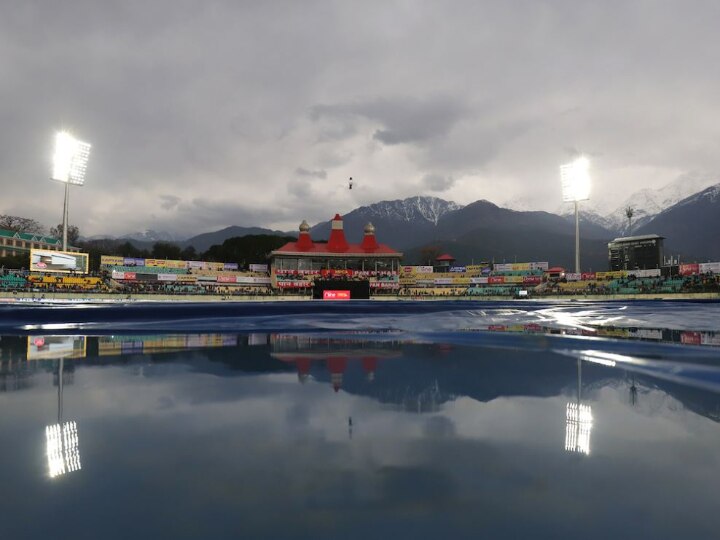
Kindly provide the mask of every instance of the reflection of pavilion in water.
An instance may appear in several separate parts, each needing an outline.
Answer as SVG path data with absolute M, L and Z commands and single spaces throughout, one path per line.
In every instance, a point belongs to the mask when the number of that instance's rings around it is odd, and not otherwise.
M 299 381 L 304 383 L 310 375 L 313 362 L 324 362 L 326 368 L 330 375 L 330 379 L 333 389 L 337 392 L 342 387 L 344 375 L 350 362 L 360 362 L 369 382 L 373 381 L 380 361 L 402 356 L 399 342 L 377 341 L 370 341 L 359 338 L 324 338 L 301 335 L 275 334 L 270 335 L 271 357 L 287 363 L 295 364 Z

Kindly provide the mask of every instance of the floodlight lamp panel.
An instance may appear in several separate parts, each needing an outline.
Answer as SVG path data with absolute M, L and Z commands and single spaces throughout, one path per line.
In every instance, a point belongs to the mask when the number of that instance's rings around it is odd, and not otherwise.
M 576 202 L 589 199 L 590 191 L 589 160 L 583 156 L 574 161 L 560 167 L 561 178 L 563 197 L 563 202 Z
M 83 185 L 91 146 L 89 143 L 83 142 L 78 140 L 68 133 L 63 131 L 58 133 L 55 140 L 55 152 L 53 158 L 53 169 L 51 179 L 76 185 Z

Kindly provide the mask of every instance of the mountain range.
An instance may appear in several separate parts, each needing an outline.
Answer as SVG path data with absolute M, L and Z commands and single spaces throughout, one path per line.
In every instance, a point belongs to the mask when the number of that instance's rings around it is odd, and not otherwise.
M 610 213 L 603 212 L 590 201 L 583 201 L 580 205 L 580 217 L 583 222 L 596 224 L 609 230 L 619 236 L 626 236 L 642 227 L 663 211 L 685 199 L 717 183 L 718 179 L 710 176 L 693 174 L 686 174 L 681 176 L 659 189 L 655 190 L 645 188 L 633 193 L 620 205 Z M 574 221 L 574 209 L 572 205 L 565 203 L 556 213 Z M 626 212 L 628 208 L 632 209 L 632 221 L 628 219 Z
M 365 224 L 372 221 L 379 241 L 404 252 L 406 263 L 419 263 L 430 252 L 428 245 L 437 250 L 450 252 L 461 265 L 482 260 L 502 262 L 541 260 L 570 268 L 574 267 L 574 216 L 565 216 L 539 211 L 520 211 L 500 207 L 489 201 L 481 200 L 464 206 L 435 197 L 418 196 L 400 200 L 384 201 L 357 208 L 343 216 L 346 238 L 354 244 L 361 241 Z M 677 185 L 670 185 L 656 192 L 643 190 L 630 197 L 626 203 L 635 210 L 631 234 L 658 234 L 665 237 L 666 253 L 680 256 L 683 261 L 720 260 L 720 244 L 716 231 L 720 230 L 720 183 L 677 200 L 684 190 Z M 589 209 L 581 213 L 581 260 L 583 269 L 603 270 L 607 268 L 607 242 L 628 232 L 627 221 L 623 211 L 622 220 L 618 213 L 603 216 Z M 181 247 L 193 246 L 199 254 L 228 238 L 256 234 L 297 235 L 297 231 L 285 232 L 258 227 L 232 227 L 174 242 Z M 326 240 L 330 232 L 330 220 L 316 224 L 310 229 L 314 240 Z M 146 231 L 142 239 L 130 240 L 146 248 L 152 231 Z

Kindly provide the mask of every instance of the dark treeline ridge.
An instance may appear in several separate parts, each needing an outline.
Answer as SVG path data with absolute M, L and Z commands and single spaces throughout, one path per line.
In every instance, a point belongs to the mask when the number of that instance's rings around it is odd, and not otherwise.
M 206 252 L 198 253 L 192 245 L 184 248 L 169 242 L 156 242 L 149 248 L 145 249 L 137 247 L 127 240 L 104 239 L 73 242 L 73 244 L 84 252 L 89 254 L 89 265 L 91 271 L 98 271 L 100 264 L 100 256 L 105 255 L 142 258 L 182 260 L 199 260 L 215 262 L 237 262 L 241 269 L 252 263 L 265 263 L 270 252 L 289 242 L 297 240 L 289 236 L 263 235 L 245 235 L 247 236 L 229 238 L 221 244 L 211 246 Z M 28 254 L 0 258 L 0 267 L 21 269 L 29 266 Z

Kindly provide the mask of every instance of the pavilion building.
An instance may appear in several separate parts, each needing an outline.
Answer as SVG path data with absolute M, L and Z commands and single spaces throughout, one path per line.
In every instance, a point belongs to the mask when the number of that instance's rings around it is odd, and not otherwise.
M 375 234 L 375 228 L 370 222 L 365 226 L 363 241 L 358 244 L 351 244 L 347 242 L 344 232 L 342 217 L 337 213 L 331 223 L 331 233 L 327 242 L 316 242 L 311 239 L 309 224 L 305 220 L 300 224 L 298 240 L 287 244 L 270 253 L 271 279 L 272 287 L 284 289 L 312 288 L 315 279 L 339 279 L 368 280 L 372 289 L 397 289 L 402 253 L 384 244 L 378 243 Z

